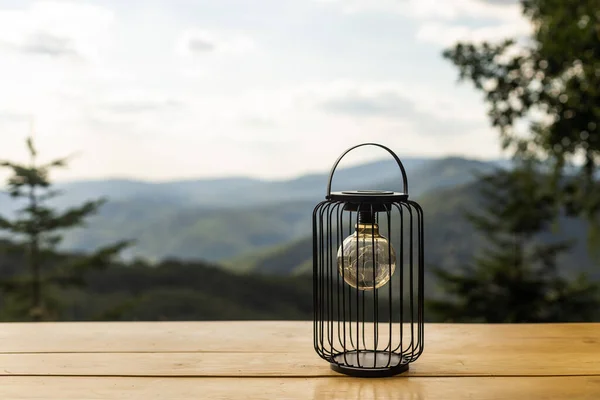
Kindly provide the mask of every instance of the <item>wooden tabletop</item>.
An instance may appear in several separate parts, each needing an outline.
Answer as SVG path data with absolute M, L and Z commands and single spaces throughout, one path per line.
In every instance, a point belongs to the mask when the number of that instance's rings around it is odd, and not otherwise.
M 390 378 L 371 379 L 346 377 L 330 370 L 329 364 L 318 357 L 312 347 L 312 322 L 140 322 L 110 323 L 76 323 L 0 324 L 0 399 L 195 399 L 448 399 L 600 399 L 600 324 L 477 325 L 463 324 L 425 324 L 425 352 L 405 374 Z

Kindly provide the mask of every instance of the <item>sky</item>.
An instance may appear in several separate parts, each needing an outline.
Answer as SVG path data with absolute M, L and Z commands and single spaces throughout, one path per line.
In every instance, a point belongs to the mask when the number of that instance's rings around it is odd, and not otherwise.
M 480 158 L 502 157 L 497 133 L 490 127 L 481 95 L 467 83 L 457 84 L 457 71 L 440 53 L 457 41 L 499 40 L 527 33 L 529 28 L 514 0 L 159 0 L 46 1 L 0 0 L 0 159 L 26 161 L 25 137 L 33 132 L 42 161 L 73 154 L 69 167 L 53 175 L 58 180 L 117 178 L 160 180 L 239 176 L 281 179 L 329 169 L 339 154 L 348 147 L 363 142 L 377 142 L 389 146 L 402 157 L 458 155 Z M 345 165 L 386 157 L 380 149 L 364 147 L 348 155 Z

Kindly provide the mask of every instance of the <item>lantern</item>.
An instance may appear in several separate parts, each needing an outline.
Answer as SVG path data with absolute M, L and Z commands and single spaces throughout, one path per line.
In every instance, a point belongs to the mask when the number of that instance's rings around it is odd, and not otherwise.
M 417 359 L 423 351 L 424 339 L 424 279 L 423 210 L 417 203 L 409 199 L 407 177 L 403 164 L 395 153 L 385 146 L 374 143 L 366 143 L 349 148 L 337 160 L 330 171 L 326 199 L 315 207 L 313 214 L 313 247 L 314 347 L 318 355 L 329 363 L 334 371 L 352 376 L 371 377 L 391 376 L 408 370 L 409 364 Z M 356 148 L 367 145 L 376 146 L 389 152 L 396 162 L 402 174 L 403 192 L 381 190 L 347 190 L 331 193 L 332 180 L 337 166 L 345 155 Z

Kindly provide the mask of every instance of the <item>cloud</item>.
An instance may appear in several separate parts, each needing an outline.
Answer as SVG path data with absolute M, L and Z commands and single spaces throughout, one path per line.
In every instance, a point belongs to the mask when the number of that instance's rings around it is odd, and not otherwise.
M 244 127 L 260 129 L 268 129 L 273 128 L 277 126 L 277 122 L 272 118 L 260 116 L 251 116 L 245 117 L 240 118 L 240 122 Z
M 99 6 L 69 1 L 39 1 L 33 3 L 28 7 L 13 9 L 0 9 L 0 46 L 9 49 L 26 54 L 48 56 L 56 58 L 76 56 L 86 58 L 92 58 L 97 55 L 102 43 L 107 39 L 114 16 L 110 10 Z
M 516 15 L 520 15 L 520 7 L 519 3 L 514 1 L 464 0 L 448 0 L 444 1 L 434 0 L 409 0 L 410 13 L 415 17 L 426 19 L 430 19 L 434 18 L 452 20 L 464 19 L 468 18 L 473 19 L 478 19 L 487 18 L 495 20 L 511 20 Z
M 177 100 L 169 99 L 164 100 L 125 100 L 102 103 L 98 107 L 102 110 L 117 114 L 136 114 L 150 112 L 157 112 L 181 108 L 183 103 Z
M 479 43 L 484 41 L 491 42 L 512 38 L 525 36 L 531 33 L 531 25 L 521 19 L 516 21 L 489 26 L 474 28 L 466 25 L 432 22 L 423 24 L 418 30 L 416 36 L 417 40 L 424 42 L 431 43 L 443 46 L 450 46 L 460 41 L 465 41 Z
M 500 5 L 507 6 L 520 3 L 519 2 L 519 0 L 479 0 L 482 2 L 487 3 Z
M 321 104 L 321 108 L 328 112 L 357 116 L 380 116 L 393 117 L 406 116 L 406 114 L 414 111 L 414 104 L 407 99 L 398 95 L 397 93 L 383 92 L 373 96 L 366 96 L 359 93 L 351 93 L 347 95 L 327 100 Z
M 339 81 L 317 86 L 308 86 L 296 91 L 297 104 L 305 103 L 309 106 L 330 114 L 347 115 L 363 118 L 384 117 L 394 119 L 410 117 L 424 117 L 447 121 L 480 122 L 485 119 L 485 108 L 479 101 L 473 101 L 468 104 L 457 102 L 456 98 L 453 93 L 443 92 L 430 85 L 391 81 Z
M 485 41 L 494 41 L 531 34 L 531 25 L 522 15 L 520 3 L 515 0 L 369 0 L 315 0 L 322 3 L 334 4 L 340 7 L 345 13 L 392 13 L 409 18 L 417 23 L 418 27 L 416 37 L 419 41 L 446 46 L 451 45 L 458 41 L 467 40 L 478 42 Z M 486 26 L 481 26 L 482 21 L 486 22 Z
M 37 32 L 26 37 L 25 39 L 17 49 L 25 53 L 41 54 L 54 57 L 75 56 L 81 56 L 74 47 L 71 39 L 64 37 L 60 37 L 49 33 Z
M 208 52 L 215 51 L 216 47 L 215 43 L 209 41 L 204 38 L 198 37 L 191 37 L 187 43 L 187 46 L 190 51 L 194 53 Z
M 437 18 L 451 20 L 463 18 L 480 18 L 509 19 L 514 15 L 514 11 L 520 11 L 518 2 L 510 0 L 438 0 L 314 0 L 320 3 L 336 5 L 345 13 L 393 13 L 412 18 L 425 19 Z
M 179 55 L 186 56 L 196 56 L 211 53 L 234 54 L 245 54 L 252 51 L 256 48 L 256 44 L 249 36 L 226 32 L 217 32 L 195 29 L 188 29 L 181 34 L 176 44 L 176 51 Z
M 12 111 L 0 110 L 0 121 L 11 122 L 30 122 L 32 119 L 32 115 L 30 114 L 19 112 Z
M 147 139 L 167 132 L 173 128 L 175 120 L 180 117 L 182 112 L 186 111 L 187 105 L 185 101 L 151 92 L 137 91 L 120 91 L 122 92 L 96 93 L 88 97 L 78 97 L 79 112 L 73 119 L 81 128 L 89 132 L 102 132 L 103 135 L 135 137 Z
M 471 130 L 477 126 L 481 126 L 482 118 L 471 118 L 471 115 L 467 116 L 444 112 L 440 108 L 448 107 L 451 103 L 443 103 L 432 101 L 426 103 L 418 104 L 409 94 L 410 92 L 404 90 L 394 91 L 376 89 L 369 94 L 360 93 L 357 89 L 326 100 L 320 103 L 319 108 L 327 113 L 348 117 L 358 120 L 369 119 L 389 120 L 391 124 L 395 121 L 402 123 L 408 128 L 425 135 L 450 134 L 459 134 Z

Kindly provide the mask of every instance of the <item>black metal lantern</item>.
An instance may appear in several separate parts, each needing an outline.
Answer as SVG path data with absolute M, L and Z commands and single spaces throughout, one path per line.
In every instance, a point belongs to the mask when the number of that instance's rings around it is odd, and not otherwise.
M 374 143 L 364 143 L 346 150 L 333 165 L 329 178 L 326 200 L 316 206 L 313 213 L 313 245 L 314 347 L 319 356 L 328 361 L 334 371 L 354 376 L 371 377 L 391 376 L 408 370 L 409 363 L 415 361 L 423 351 L 424 339 L 424 278 L 423 211 L 417 203 L 408 199 L 408 182 L 403 164 L 394 152 L 385 146 Z M 376 190 L 359 190 L 331 192 L 332 179 L 339 162 L 351 149 L 371 145 L 385 149 L 393 156 L 402 174 L 403 192 Z

